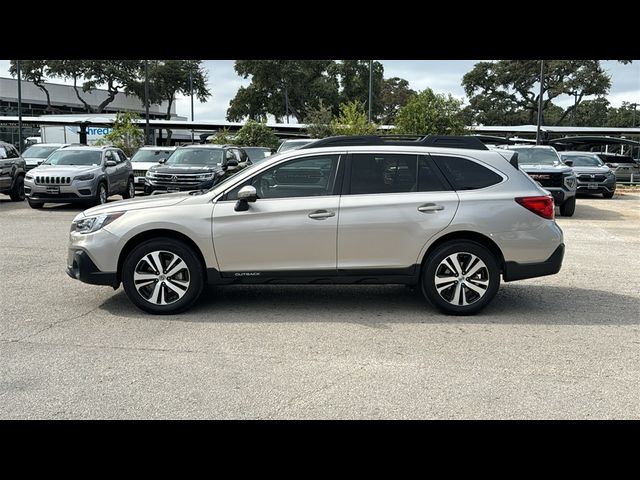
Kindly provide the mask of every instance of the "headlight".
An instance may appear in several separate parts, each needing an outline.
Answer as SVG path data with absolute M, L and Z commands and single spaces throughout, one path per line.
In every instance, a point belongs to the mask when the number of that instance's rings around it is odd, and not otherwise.
M 567 188 L 572 189 L 576 187 L 577 180 L 576 175 L 572 174 L 570 175 L 566 175 L 564 179 L 564 183 Z
M 91 180 L 95 178 L 95 175 L 92 173 L 88 174 L 77 176 L 73 179 L 79 181 L 84 181 Z
M 196 180 L 201 181 L 209 180 L 213 178 L 214 177 L 214 173 L 207 173 L 205 174 L 201 174 L 196 176 Z
M 154 171 L 149 170 L 147 171 L 145 176 L 148 177 L 155 178 L 156 175 Z
M 26 180 L 33 180 L 33 176 L 27 174 L 25 177 Z
M 115 213 L 105 214 L 89 217 L 82 218 L 72 223 L 71 228 L 71 232 L 75 231 L 83 234 L 92 233 L 111 223 L 127 212 L 113 212 Z

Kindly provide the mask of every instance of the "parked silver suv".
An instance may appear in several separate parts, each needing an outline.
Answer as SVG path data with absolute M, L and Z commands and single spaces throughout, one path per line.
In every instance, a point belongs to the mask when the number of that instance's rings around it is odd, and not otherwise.
M 72 145 L 56 150 L 40 165 L 27 173 L 24 184 L 25 192 L 29 205 L 33 208 L 41 208 L 46 203 L 87 202 L 97 204 L 106 204 L 108 196 L 120 194 L 126 199 L 135 197 L 134 177 L 131 163 L 122 150 L 114 147 L 105 147 L 78 145 Z
M 201 294 L 204 284 L 257 283 L 373 283 L 419 285 L 424 295 L 442 312 L 458 315 L 473 314 L 485 307 L 496 295 L 501 278 L 510 281 L 558 273 L 564 254 L 563 233 L 554 220 L 554 199 L 517 167 L 517 153 L 492 151 L 472 137 L 426 137 L 417 141 L 389 141 L 376 137 L 332 137 L 297 150 L 273 156 L 243 170 L 209 190 L 168 194 L 92 208 L 78 215 L 71 224 L 67 274 L 84 282 L 118 287 L 121 281 L 130 300 L 144 311 L 159 314 L 177 313 L 190 307 Z

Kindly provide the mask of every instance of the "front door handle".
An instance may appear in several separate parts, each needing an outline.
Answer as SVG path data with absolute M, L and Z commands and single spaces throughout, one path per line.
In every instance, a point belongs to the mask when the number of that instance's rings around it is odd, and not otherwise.
M 432 213 L 438 211 L 444 210 L 444 206 L 435 204 L 433 203 L 428 203 L 418 207 L 418 211 L 425 213 Z
M 309 218 L 317 220 L 323 220 L 327 218 L 335 216 L 335 212 L 324 210 L 318 210 L 308 214 Z

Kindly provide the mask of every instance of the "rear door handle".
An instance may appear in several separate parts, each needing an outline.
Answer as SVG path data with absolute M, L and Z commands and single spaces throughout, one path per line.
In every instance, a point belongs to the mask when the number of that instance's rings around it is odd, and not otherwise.
M 335 216 L 335 212 L 324 210 L 318 210 L 308 214 L 309 218 L 317 220 L 323 220 L 327 218 Z
M 444 206 L 435 204 L 433 203 L 428 203 L 418 207 L 418 211 L 425 213 L 431 213 L 444 210 Z

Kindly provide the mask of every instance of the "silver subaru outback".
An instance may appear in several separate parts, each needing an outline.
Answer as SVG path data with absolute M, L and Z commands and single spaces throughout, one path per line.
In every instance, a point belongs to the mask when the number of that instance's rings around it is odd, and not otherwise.
M 427 137 L 414 141 L 396 141 L 375 137 L 334 137 L 317 141 L 295 151 L 278 154 L 245 169 L 212 188 L 112 203 L 92 208 L 78 215 L 72 222 L 66 273 L 84 282 L 118 288 L 121 282 L 129 299 L 142 310 L 159 315 L 180 312 L 195 304 L 205 284 L 264 283 L 404 284 L 418 286 L 431 304 L 444 313 L 458 315 L 475 314 L 494 298 L 502 278 L 505 282 L 553 274 L 560 270 L 564 252 L 563 233 L 554 220 L 554 199 L 518 167 L 517 152 L 491 151 L 473 137 Z

